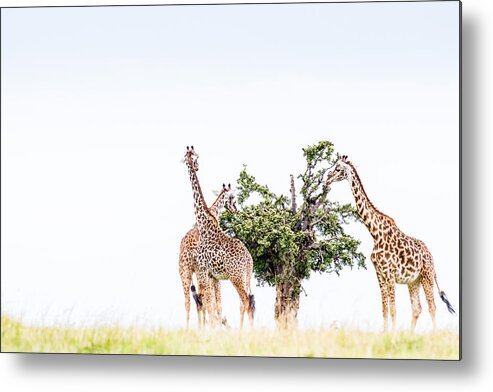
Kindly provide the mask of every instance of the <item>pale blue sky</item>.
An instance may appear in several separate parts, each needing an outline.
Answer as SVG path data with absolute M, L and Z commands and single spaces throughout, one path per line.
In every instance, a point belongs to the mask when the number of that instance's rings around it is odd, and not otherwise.
M 149 7 L 2 9 L 2 308 L 34 322 L 128 322 L 136 320 L 164 326 L 181 326 L 184 321 L 183 299 L 177 269 L 179 240 L 193 224 L 192 198 L 185 166 L 180 161 L 186 145 L 194 144 L 200 155 L 200 179 L 208 201 L 223 182 L 234 182 L 244 163 L 252 174 L 278 192 L 288 193 L 289 175 L 303 172 L 301 147 L 328 138 L 356 164 L 368 194 L 379 209 L 393 217 L 404 232 L 424 240 L 434 255 L 440 284 L 458 309 L 459 301 L 458 203 L 459 61 L 458 1 L 420 3 Z M 373 266 L 369 262 L 367 271 L 344 271 L 342 277 L 318 275 L 306 283 L 300 313 L 301 325 L 319 326 L 337 322 L 379 329 L 381 322 L 380 296 Z M 274 289 L 256 287 L 259 326 L 272 326 Z M 398 288 L 398 325 L 407 326 L 411 311 L 406 287 Z M 224 281 L 225 313 L 234 325 L 238 311 L 237 297 L 229 283 Z M 362 226 L 352 225 L 349 229 L 363 241 L 361 249 L 368 257 L 372 247 L 371 238 Z M 438 325 L 458 328 L 458 318 L 449 316 L 442 303 L 438 303 Z M 337 184 L 332 191 L 334 200 L 352 202 L 348 184 Z M 423 295 L 424 311 L 419 322 L 420 329 L 430 327 Z
M 402 80 L 404 75 L 420 75 L 422 81 L 456 75 L 458 41 L 450 38 L 458 35 L 457 2 L 427 2 L 425 3 L 266 5 L 242 6 L 121 7 L 89 8 L 4 9 L 3 43 L 4 65 L 12 78 L 17 74 L 9 67 L 17 68 L 25 83 L 31 82 L 36 74 L 24 72 L 35 63 L 38 70 L 56 72 L 62 80 L 81 73 L 95 82 L 120 83 L 124 80 L 131 85 L 153 81 L 148 73 L 160 68 L 162 73 L 175 72 L 173 83 L 182 85 L 184 76 L 188 82 L 199 82 L 205 77 L 208 82 L 226 82 L 239 76 L 254 78 L 273 72 L 286 71 L 306 73 L 317 76 L 335 73 L 353 80 L 368 77 L 387 80 Z M 130 81 L 117 77 L 132 75 Z

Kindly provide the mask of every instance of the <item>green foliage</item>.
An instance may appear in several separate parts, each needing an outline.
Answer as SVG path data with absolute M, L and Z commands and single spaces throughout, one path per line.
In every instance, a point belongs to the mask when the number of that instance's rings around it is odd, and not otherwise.
M 237 198 L 241 208 L 237 214 L 226 212 L 221 215 L 221 225 L 226 232 L 242 240 L 250 251 L 254 260 L 254 273 L 260 285 L 267 284 L 271 286 L 287 282 L 299 283 L 310 276 L 310 272 L 335 272 L 339 274 L 343 267 L 365 267 L 364 255 L 358 251 L 359 241 L 345 233 L 344 224 L 359 217 L 351 205 L 341 205 L 328 199 L 329 188 L 325 184 L 326 173 L 337 158 L 332 143 L 324 140 L 316 144 L 302 149 L 307 164 L 304 173 L 298 176 L 302 181 L 302 187 L 300 191 L 301 204 L 298 209 L 291 199 L 295 193 L 293 188 L 290 193 L 290 197 L 273 193 L 268 186 L 259 184 L 254 176 L 248 173 L 246 167 L 241 171 L 237 183 Z M 259 203 L 248 203 L 253 194 L 260 195 Z

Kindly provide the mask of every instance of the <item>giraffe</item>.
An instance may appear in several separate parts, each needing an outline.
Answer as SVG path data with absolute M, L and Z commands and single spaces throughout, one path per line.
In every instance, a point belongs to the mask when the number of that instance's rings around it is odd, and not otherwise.
M 436 309 L 433 290 L 435 281 L 441 299 L 446 305 L 450 313 L 455 313 L 444 292 L 440 290 L 434 266 L 433 257 L 423 241 L 416 239 L 405 234 L 399 229 L 393 219 L 379 211 L 368 198 L 355 167 L 347 158 L 347 156 L 342 156 L 335 164 L 334 168 L 328 173 L 327 186 L 336 181 L 348 180 L 354 197 L 358 213 L 374 240 L 374 247 L 370 258 L 375 268 L 381 294 L 384 325 L 384 332 L 388 330 L 388 313 L 390 304 L 390 314 L 392 322 L 392 329 L 395 330 L 395 284 L 406 284 L 409 291 L 412 309 L 411 331 L 414 331 L 417 320 L 422 310 L 419 295 L 420 286 L 423 287 L 434 329 L 436 328 L 435 315 Z
M 197 249 L 199 241 L 199 231 L 195 224 L 194 227 L 188 231 L 181 241 L 180 245 L 179 264 L 179 272 L 182 283 L 185 300 L 186 318 L 187 330 L 189 326 L 190 306 L 190 298 L 189 289 L 191 289 L 193 297 L 196 303 L 199 325 L 204 325 L 205 319 L 203 312 L 202 293 L 203 289 L 200 284 L 197 292 L 194 285 L 191 285 L 193 273 L 198 274 L 197 253 Z M 236 200 L 230 184 L 226 187 L 224 183 L 222 189 L 218 194 L 216 199 L 209 209 L 217 221 L 223 208 L 236 212 Z M 213 278 L 213 287 L 217 310 L 220 315 L 221 302 L 220 282 Z M 226 320 L 217 320 L 226 325 Z
M 245 246 L 240 240 L 228 236 L 221 229 L 217 221 L 206 206 L 197 175 L 198 167 L 198 156 L 193 147 L 188 147 L 185 156 L 185 162 L 187 166 L 193 194 L 195 216 L 200 240 L 197 248 L 198 268 L 199 272 L 198 279 L 204 289 L 205 309 L 209 315 L 210 325 L 214 327 L 216 315 L 215 306 L 212 300 L 212 281 L 211 277 L 217 280 L 230 280 L 240 297 L 240 328 L 242 328 L 245 310 L 248 315 L 251 327 L 253 322 L 255 307 L 255 300 L 251 290 L 250 283 L 253 270 L 253 259 Z

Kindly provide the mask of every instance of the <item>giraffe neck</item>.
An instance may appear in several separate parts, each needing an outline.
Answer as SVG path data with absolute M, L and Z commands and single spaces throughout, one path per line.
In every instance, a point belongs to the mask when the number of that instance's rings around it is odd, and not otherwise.
M 194 208 L 197 226 L 200 234 L 202 238 L 207 238 L 211 234 L 210 232 L 211 228 L 213 230 L 218 226 L 217 222 L 213 216 L 209 211 L 205 202 L 198 178 L 192 164 L 191 160 L 188 156 L 186 160 L 189 173 L 189 175 L 192 187 L 194 202 Z
M 362 183 L 354 166 L 350 165 L 351 169 L 351 174 L 348 179 L 350 183 L 357 210 L 363 222 L 374 239 L 375 240 L 379 239 L 381 235 L 381 223 L 387 216 L 378 211 L 368 197 L 365 191 Z
M 214 202 L 209 209 L 209 212 L 218 220 L 221 212 L 225 205 L 226 197 L 226 191 L 222 190 Z

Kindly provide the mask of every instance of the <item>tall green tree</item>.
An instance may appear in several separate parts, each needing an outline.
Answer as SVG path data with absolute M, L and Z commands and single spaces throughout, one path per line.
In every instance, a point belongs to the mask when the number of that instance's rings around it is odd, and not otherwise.
M 275 318 L 282 325 L 296 321 L 299 308 L 300 295 L 303 290 L 303 282 L 309 278 L 312 272 L 339 274 L 343 267 L 365 267 L 365 259 L 362 253 L 358 251 L 359 241 L 345 233 L 344 225 L 351 220 L 358 219 L 357 213 L 350 204 L 341 205 L 336 202 L 331 202 L 328 197 L 329 189 L 325 183 L 326 173 L 337 158 L 332 143 L 328 141 L 322 141 L 314 145 L 308 146 L 302 149 L 306 164 L 305 171 L 297 177 L 303 182 L 298 198 L 301 202 L 298 207 L 293 174 L 291 180 L 288 196 L 274 194 L 267 185 L 262 185 L 244 168 L 240 173 L 237 183 L 237 199 L 241 210 L 235 214 L 225 211 L 221 217 L 221 226 L 229 234 L 242 240 L 249 250 L 254 260 L 254 275 L 261 286 L 266 284 L 276 288 Z M 251 197 L 255 194 L 259 195 L 260 202 L 252 203 Z

